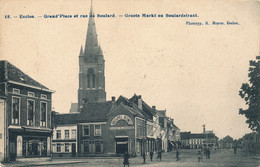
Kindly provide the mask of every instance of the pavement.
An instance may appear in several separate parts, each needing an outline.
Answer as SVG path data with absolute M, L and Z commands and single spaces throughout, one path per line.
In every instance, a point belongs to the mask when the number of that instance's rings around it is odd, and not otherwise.
M 197 150 L 180 150 L 180 161 L 176 161 L 175 151 L 167 153 L 162 153 L 162 161 L 156 159 L 156 155 L 155 153 L 153 161 L 150 161 L 149 156 L 146 157 L 146 164 L 143 163 L 143 158 L 140 156 L 133 158 L 128 159 L 131 167 L 147 167 L 145 166 L 153 167 L 157 167 L 161 166 L 163 167 L 167 166 L 186 167 L 192 167 L 190 166 L 199 167 L 256 167 L 260 167 L 260 157 L 256 155 L 254 156 L 249 155 L 239 149 L 235 155 L 232 149 L 229 150 L 211 150 L 211 159 L 205 159 L 205 156 L 201 162 L 198 162 L 197 155 Z M 104 167 L 108 167 L 123 166 L 123 158 L 121 157 L 74 157 L 76 158 L 58 159 L 53 159 L 49 161 L 25 162 L 12 162 L 4 164 L 6 166 L 18 167 L 37 166 L 55 167 L 57 166 L 82 167 L 89 166 Z

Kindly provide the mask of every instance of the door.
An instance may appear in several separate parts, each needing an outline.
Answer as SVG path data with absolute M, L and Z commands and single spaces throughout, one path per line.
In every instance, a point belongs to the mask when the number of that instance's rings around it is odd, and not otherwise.
M 16 141 L 10 141 L 9 148 L 10 154 L 10 158 L 13 162 L 16 158 Z
M 74 157 L 76 154 L 76 144 L 74 143 L 72 143 L 72 156 Z
M 128 142 L 117 142 L 116 148 L 116 152 L 117 154 L 121 154 L 125 153 L 126 150 L 128 153 Z

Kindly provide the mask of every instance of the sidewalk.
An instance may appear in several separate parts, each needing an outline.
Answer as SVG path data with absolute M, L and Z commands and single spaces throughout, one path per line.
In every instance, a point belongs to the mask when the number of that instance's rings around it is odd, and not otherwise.
M 0 164 L 1 167 L 3 166 L 10 167 L 8 166 L 13 167 L 19 167 L 17 166 L 22 167 L 34 166 L 38 166 L 55 165 L 69 164 L 86 163 L 86 161 L 74 160 L 66 160 L 52 159 L 54 160 L 47 161 L 43 161 L 21 162 L 14 161 L 12 162 Z

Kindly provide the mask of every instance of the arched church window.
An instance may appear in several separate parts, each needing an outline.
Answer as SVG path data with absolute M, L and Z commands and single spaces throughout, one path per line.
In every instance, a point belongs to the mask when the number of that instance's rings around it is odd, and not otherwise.
M 95 69 L 91 68 L 89 70 L 88 68 L 87 74 L 88 86 L 87 84 L 88 88 L 95 88 L 95 77 L 94 70 Z
M 87 78 L 87 88 L 90 88 L 90 75 L 88 73 Z
M 93 73 L 92 78 L 92 87 L 95 88 L 95 75 Z

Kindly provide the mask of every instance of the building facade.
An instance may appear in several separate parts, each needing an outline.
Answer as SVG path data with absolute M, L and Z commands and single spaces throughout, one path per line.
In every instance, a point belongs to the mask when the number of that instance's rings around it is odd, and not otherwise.
M 12 160 L 16 160 L 17 158 L 30 157 L 50 157 L 51 135 L 52 135 L 51 124 L 52 93 L 55 92 L 50 90 L 46 87 L 33 79 L 24 73 L 19 69 L 10 63 L 6 61 L 0 61 L 0 66 L 1 72 L 0 74 L 1 90 L 6 98 L 6 100 L 2 106 L 4 108 L 5 120 L 5 142 L 4 146 L 6 156 L 5 161 Z
M 75 113 L 71 114 L 56 114 L 54 120 L 54 126 L 52 140 L 52 149 L 53 157 L 68 157 L 72 156 L 73 157 L 77 156 L 77 151 L 78 153 L 77 146 L 77 126 L 76 121 L 78 114 L 79 113 Z

